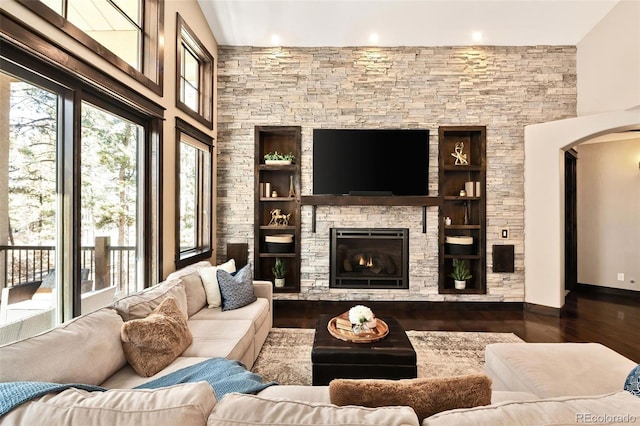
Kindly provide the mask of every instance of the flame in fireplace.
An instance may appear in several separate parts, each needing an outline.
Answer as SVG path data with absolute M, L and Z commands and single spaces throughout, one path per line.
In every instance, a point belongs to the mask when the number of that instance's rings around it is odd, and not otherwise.
M 375 265 L 374 264 L 372 256 L 369 256 L 368 259 L 365 259 L 365 256 L 361 255 L 358 258 L 358 266 L 366 268 L 371 268 Z

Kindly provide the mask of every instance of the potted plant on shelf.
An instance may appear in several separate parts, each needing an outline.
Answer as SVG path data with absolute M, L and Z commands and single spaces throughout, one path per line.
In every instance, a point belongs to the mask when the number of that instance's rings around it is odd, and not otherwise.
M 284 263 L 281 258 L 276 258 L 275 263 L 272 269 L 273 274 L 275 279 L 275 287 L 280 288 L 284 287 L 285 283 L 286 267 Z
M 454 281 L 455 289 L 461 290 L 466 288 L 466 281 L 472 277 L 468 268 L 464 260 L 458 259 L 453 259 L 453 270 L 450 276 Z
M 276 151 L 274 152 L 270 152 L 264 155 L 265 164 L 270 165 L 288 165 L 292 164 L 295 160 L 295 156 L 290 152 L 286 154 Z

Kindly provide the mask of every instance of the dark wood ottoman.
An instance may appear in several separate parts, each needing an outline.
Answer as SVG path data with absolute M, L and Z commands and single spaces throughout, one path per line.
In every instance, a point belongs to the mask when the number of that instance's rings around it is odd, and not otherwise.
M 395 318 L 391 317 L 382 318 L 387 324 L 389 328 L 389 334 L 381 340 L 371 343 L 353 343 L 340 340 L 330 335 L 327 327 L 332 315 L 321 315 L 316 324 L 316 328 L 311 356 L 312 364 L 312 385 L 328 385 L 330 381 L 336 378 L 343 378 L 400 379 L 417 377 L 416 353 L 403 328 Z

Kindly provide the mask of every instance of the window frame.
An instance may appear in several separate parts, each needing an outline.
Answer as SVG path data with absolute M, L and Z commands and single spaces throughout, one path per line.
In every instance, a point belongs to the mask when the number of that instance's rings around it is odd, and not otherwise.
M 214 200 L 213 181 L 214 139 L 210 136 L 178 117 L 175 117 L 175 143 L 176 147 L 175 176 L 176 176 L 175 191 L 175 264 L 177 269 L 179 269 L 202 260 L 209 259 L 213 254 L 213 212 Z M 195 248 L 183 251 L 180 246 L 180 219 L 181 215 L 180 206 L 180 190 L 181 186 L 180 181 L 180 148 L 183 134 L 188 136 L 208 147 L 209 164 L 211 169 L 208 175 L 210 192 L 208 202 L 209 219 L 208 235 L 204 238 L 200 224 L 203 219 L 202 206 L 197 206 L 197 211 L 195 215 L 198 219 L 197 228 L 197 242 Z M 199 177 L 198 187 L 204 186 Z M 202 242 L 208 239 L 208 245 Z
M 213 109 L 214 87 L 214 71 L 215 59 L 186 23 L 179 13 L 176 13 L 176 79 L 175 83 L 176 87 L 176 107 L 195 120 L 213 130 Z M 184 62 L 182 45 L 185 44 L 198 61 L 199 86 L 198 97 L 198 112 L 192 109 L 182 101 L 182 71 Z
M 62 16 L 38 0 L 15 0 L 19 3 L 52 25 L 133 78 L 159 96 L 163 96 L 163 82 L 164 44 L 160 42 L 164 37 L 164 0 L 142 0 L 143 28 L 141 47 L 141 71 L 135 68 Z M 64 9 L 68 0 L 64 0 Z
M 158 282 L 162 272 L 162 208 L 162 159 L 160 146 L 162 139 L 162 125 L 164 109 L 152 101 L 132 90 L 117 79 L 102 73 L 98 68 L 65 49 L 7 13 L 0 10 L 2 21 L 0 62 L 4 65 L 12 64 L 24 70 L 24 74 L 13 73 L 28 81 L 33 79 L 28 75 L 36 75 L 66 89 L 60 106 L 63 116 L 63 125 L 59 147 L 59 186 L 64 195 L 60 200 L 63 217 L 61 230 L 62 274 L 66 278 L 62 279 L 60 314 L 63 322 L 81 314 L 80 286 L 81 280 L 80 262 L 81 248 L 79 231 L 72 224 L 80 224 L 80 161 L 78 148 L 80 141 L 80 103 L 85 100 L 140 124 L 145 128 L 144 153 L 144 163 L 140 171 L 143 186 L 141 224 L 145 237 L 141 243 L 143 253 L 140 286 L 147 287 Z M 157 193 L 152 197 L 154 188 Z

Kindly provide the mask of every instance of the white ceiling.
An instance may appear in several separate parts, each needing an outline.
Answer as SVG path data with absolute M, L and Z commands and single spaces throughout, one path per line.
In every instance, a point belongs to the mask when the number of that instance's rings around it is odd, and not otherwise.
M 198 0 L 219 45 L 250 46 L 365 46 L 374 44 L 378 46 L 448 46 L 484 44 L 489 45 L 576 45 L 614 6 L 619 0 L 348 0 Z M 477 31 L 483 32 L 482 42 L 473 41 L 471 35 Z M 368 38 L 373 31 L 379 35 L 378 43 L 371 43 Z M 272 34 L 277 34 L 281 40 L 276 44 L 272 41 Z

